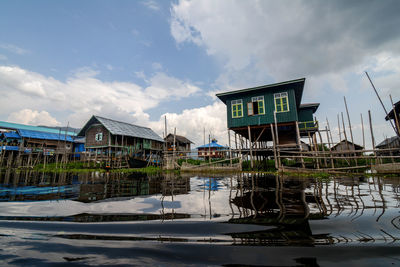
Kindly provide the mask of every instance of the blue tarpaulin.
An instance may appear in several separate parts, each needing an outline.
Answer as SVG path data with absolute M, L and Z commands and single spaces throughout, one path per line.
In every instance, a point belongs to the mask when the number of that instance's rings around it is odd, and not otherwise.
M 11 138 L 20 139 L 21 137 L 18 133 L 13 131 L 14 132 L 6 132 L 4 133 L 4 137 L 9 138 Z
M 0 146 L 0 152 L 1 150 L 12 151 L 19 151 L 19 146 Z
M 26 130 L 19 129 L 18 132 L 21 137 L 26 138 L 50 140 L 58 140 L 62 141 L 73 142 L 73 138 L 71 136 L 67 135 L 52 133 L 40 132 L 36 131 Z

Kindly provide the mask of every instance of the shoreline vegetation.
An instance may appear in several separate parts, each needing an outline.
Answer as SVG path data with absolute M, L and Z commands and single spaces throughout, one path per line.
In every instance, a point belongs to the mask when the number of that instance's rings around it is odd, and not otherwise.
M 72 162 L 62 165 L 58 164 L 58 166 L 54 163 L 44 165 L 40 163 L 33 168 L 17 168 L 16 171 L 24 171 L 29 170 L 38 172 L 59 173 L 67 172 L 74 173 L 105 172 L 118 173 L 142 173 L 151 174 L 174 173 L 181 173 L 181 170 L 166 170 L 159 167 L 150 166 L 143 168 L 107 169 L 98 164 L 88 166 L 82 162 Z M 390 177 L 399 176 L 399 174 L 389 174 L 366 172 L 365 170 L 362 172 L 330 172 L 325 169 L 312 169 L 308 172 L 292 170 L 279 170 L 274 169 L 274 160 L 270 160 L 265 162 L 261 162 L 252 170 L 250 169 L 249 162 L 245 161 L 242 165 L 243 166 L 242 171 L 229 171 L 230 173 L 235 172 L 275 174 L 274 175 L 278 174 L 303 177 L 328 178 L 332 176 L 371 176 Z M 200 171 L 200 173 L 209 174 L 227 173 L 227 171 L 211 169 L 207 171 Z M 197 165 L 202 164 L 196 161 L 192 161 L 191 164 Z M 192 171 L 188 171 L 193 173 L 197 171 L 194 170 Z M 4 167 L 1 171 L 7 170 Z

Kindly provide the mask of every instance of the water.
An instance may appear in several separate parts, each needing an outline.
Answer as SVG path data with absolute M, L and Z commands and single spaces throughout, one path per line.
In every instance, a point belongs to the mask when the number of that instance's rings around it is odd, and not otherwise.
M 115 266 L 186 266 L 191 265 L 222 266 L 335 266 L 339 264 L 346 266 L 400 266 L 400 178 L 355 177 L 322 179 L 251 174 L 222 175 L 218 176 L 184 175 L 107 174 L 103 173 L 77 174 L 14 173 L 9 171 L 0 175 L 0 266 L 110 265 Z

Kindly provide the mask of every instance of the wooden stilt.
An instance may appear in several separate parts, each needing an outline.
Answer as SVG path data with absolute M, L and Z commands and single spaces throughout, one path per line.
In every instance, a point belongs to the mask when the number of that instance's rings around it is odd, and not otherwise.
M 331 168 L 333 169 L 335 168 L 334 164 L 334 160 L 332 156 L 331 144 L 334 142 L 331 143 L 332 140 L 330 140 L 329 131 L 329 129 L 327 125 L 325 128 L 328 142 L 329 156 L 330 154 Z
M 248 126 L 248 138 L 249 142 L 250 156 L 251 169 L 255 168 L 254 167 L 253 156 L 252 149 L 252 145 L 251 130 L 249 124 Z
M 276 141 L 274 131 L 273 124 L 270 124 L 271 132 L 273 143 L 273 151 L 274 155 L 275 167 L 277 169 L 279 169 L 277 156 L 276 149 Z
M 298 147 L 300 151 L 301 152 L 303 152 L 303 147 L 301 143 L 301 140 L 299 128 L 298 121 L 296 121 L 295 124 L 296 128 L 297 142 Z M 305 168 L 304 159 L 303 160 L 303 155 L 302 153 L 300 154 L 301 156 L 301 162 L 302 168 Z
M 231 141 L 230 135 L 230 131 L 228 128 L 227 132 L 228 130 L 228 140 L 229 150 L 230 166 L 232 166 L 232 156 Z
M 275 136 L 277 152 L 278 166 L 280 169 L 281 165 L 280 148 L 280 146 L 278 130 L 277 122 L 276 111 L 274 111 L 274 116 L 275 132 Z
M 371 139 L 373 150 L 374 158 L 376 159 L 375 141 L 374 136 L 372 123 L 371 114 L 370 110 L 368 110 L 368 114 L 370 127 Z

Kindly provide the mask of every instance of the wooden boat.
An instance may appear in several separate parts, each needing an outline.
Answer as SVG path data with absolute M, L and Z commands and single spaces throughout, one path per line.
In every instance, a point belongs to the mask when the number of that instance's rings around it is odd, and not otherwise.
M 147 166 L 148 164 L 148 162 L 146 160 L 138 158 L 130 157 L 128 161 L 129 167 L 132 168 L 143 168 Z

